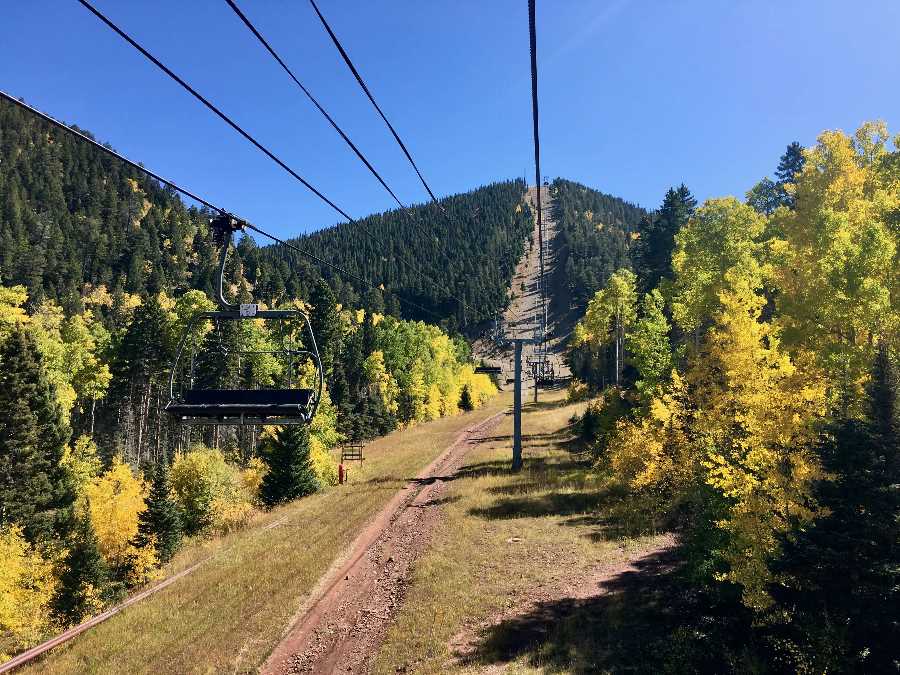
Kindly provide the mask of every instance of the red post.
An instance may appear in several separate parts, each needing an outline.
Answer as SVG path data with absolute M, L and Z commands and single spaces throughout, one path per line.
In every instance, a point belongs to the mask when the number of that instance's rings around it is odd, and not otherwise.
M 341 486 L 344 482 L 344 476 L 345 476 L 343 463 L 339 464 L 338 473 L 339 483 Z

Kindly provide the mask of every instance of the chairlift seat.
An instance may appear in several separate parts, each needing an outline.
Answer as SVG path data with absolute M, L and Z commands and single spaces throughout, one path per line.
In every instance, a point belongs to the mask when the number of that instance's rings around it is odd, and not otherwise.
M 297 416 L 306 412 L 315 392 L 311 389 L 262 389 L 250 390 L 228 389 L 190 389 L 184 391 L 180 399 L 173 400 L 166 408 L 167 412 L 183 417 L 202 418 L 216 418 L 240 416 L 269 417 Z

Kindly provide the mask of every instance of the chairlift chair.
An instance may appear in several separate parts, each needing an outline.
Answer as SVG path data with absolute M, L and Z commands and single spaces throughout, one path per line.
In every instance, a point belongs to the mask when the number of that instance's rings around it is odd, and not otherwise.
M 228 215 L 213 219 L 211 225 L 221 247 L 221 259 L 217 286 L 219 310 L 198 313 L 191 318 L 180 340 L 170 372 L 170 399 L 165 410 L 184 425 L 286 425 L 309 424 L 316 413 L 323 387 L 323 372 L 314 334 L 307 315 L 299 310 L 260 310 L 257 304 L 232 305 L 225 300 L 223 290 L 225 265 L 233 233 L 241 229 L 244 224 Z M 211 360 L 237 357 L 239 364 L 244 357 L 267 355 L 275 360 L 282 371 L 277 386 L 263 388 L 245 388 L 217 381 L 215 376 L 203 378 L 197 369 L 198 355 L 204 345 L 198 345 L 201 325 L 208 321 L 218 333 L 220 350 L 214 354 L 208 348 L 202 356 Z M 222 343 L 222 327 L 229 322 L 260 321 L 279 326 L 280 345 L 260 350 L 229 351 Z M 312 386 L 298 387 L 300 368 L 311 363 L 314 371 Z M 298 331 L 303 336 L 301 344 L 295 344 Z

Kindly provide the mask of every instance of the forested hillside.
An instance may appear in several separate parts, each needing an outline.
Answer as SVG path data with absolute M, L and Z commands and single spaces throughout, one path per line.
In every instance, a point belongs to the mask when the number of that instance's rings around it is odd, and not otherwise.
M 392 293 L 373 293 L 351 279 L 342 279 L 340 274 L 326 270 L 325 274 L 341 303 L 351 306 L 367 306 L 378 312 L 385 308 L 392 314 L 432 321 L 434 317 L 402 302 L 407 299 L 449 319 L 448 326 L 453 329 L 481 322 L 506 305 L 507 289 L 531 228 L 531 214 L 521 202 L 526 186 L 519 180 L 491 184 L 468 193 L 442 199 L 439 207 L 433 204 L 413 207 L 405 211 L 394 210 L 360 219 L 356 224 L 343 224 L 291 240 L 302 248 L 339 265 L 351 273 L 396 291 Z M 267 247 L 258 252 L 242 249 L 248 275 L 257 286 L 259 295 L 268 300 L 305 295 L 305 289 L 291 280 L 290 271 L 305 263 L 301 255 L 284 247 Z
M 0 280 L 7 285 L 24 284 L 32 304 L 47 298 L 58 302 L 68 311 L 79 311 L 87 288 L 105 286 L 117 303 L 125 292 L 142 296 L 164 292 L 174 296 L 194 288 L 212 295 L 216 253 L 207 226 L 211 213 L 188 206 L 176 195 L 141 174 L 7 102 L 0 102 Z M 324 276 L 343 305 L 435 322 L 444 317 L 451 331 L 477 321 L 505 306 L 507 288 L 530 229 L 529 212 L 519 204 L 525 189 L 522 181 L 507 181 L 441 200 L 442 211 L 434 204 L 383 213 L 300 237 L 295 243 L 385 291 L 373 291 L 359 281 L 319 267 L 295 253 L 276 247 L 258 247 L 246 237 L 229 269 L 235 284 L 243 276 L 258 299 L 270 305 L 308 296 L 318 279 Z M 406 299 L 431 311 L 427 314 L 400 299 Z M 451 294 L 471 308 L 468 313 Z
M 647 215 L 645 210 L 621 199 L 558 177 L 551 185 L 551 193 L 555 201 L 555 215 L 558 231 L 555 243 L 557 254 L 557 268 L 569 293 L 574 311 L 583 311 L 589 298 L 604 285 L 611 274 L 621 267 L 629 264 L 629 253 L 638 223 Z
M 187 207 L 179 199 L 139 173 L 6 101 L 0 101 L 0 279 L 5 285 L 23 284 L 33 303 L 48 298 L 59 302 L 68 310 L 79 310 L 86 286 L 105 286 L 116 297 L 125 292 L 143 295 L 192 287 L 210 289 L 213 253 L 205 226 L 209 215 Z

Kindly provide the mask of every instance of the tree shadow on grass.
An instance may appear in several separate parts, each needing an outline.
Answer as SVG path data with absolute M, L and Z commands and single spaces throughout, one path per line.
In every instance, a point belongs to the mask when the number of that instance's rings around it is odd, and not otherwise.
M 509 459 L 478 462 L 464 466 L 455 473 L 455 478 L 468 478 L 475 479 L 486 477 L 518 475 L 521 472 L 514 472 L 511 467 L 511 456 Z M 537 465 L 543 466 L 547 464 L 546 458 L 535 458 L 530 461 Z
M 730 670 L 722 649 L 697 647 L 697 636 L 704 631 L 696 617 L 710 615 L 699 605 L 699 599 L 676 573 L 680 564 L 677 551 L 669 549 L 633 563 L 633 567 L 599 584 L 589 597 L 569 597 L 541 602 L 516 615 L 482 630 L 474 646 L 461 660 L 467 666 L 499 665 L 521 660 L 529 666 L 551 673 L 664 673 L 679 672 L 724 673 Z
M 545 439 L 550 440 L 571 438 L 573 435 L 571 431 L 568 427 L 551 432 L 523 434 L 522 438 L 524 443 L 531 439 Z M 514 437 L 510 434 L 483 437 L 479 440 L 483 442 L 511 441 Z
M 550 492 L 545 494 L 504 498 L 499 499 L 493 504 L 487 507 L 470 509 L 469 514 L 486 519 L 505 519 L 553 516 L 565 516 L 594 511 L 608 503 L 609 495 L 604 489 L 574 492 Z
M 559 409 L 570 404 L 564 399 L 557 399 L 559 400 L 545 401 L 539 401 L 536 403 L 532 401 L 528 402 L 523 402 L 523 408 L 526 412 L 535 411 L 541 411 Z M 524 391 L 523 393 L 523 399 L 524 397 Z

